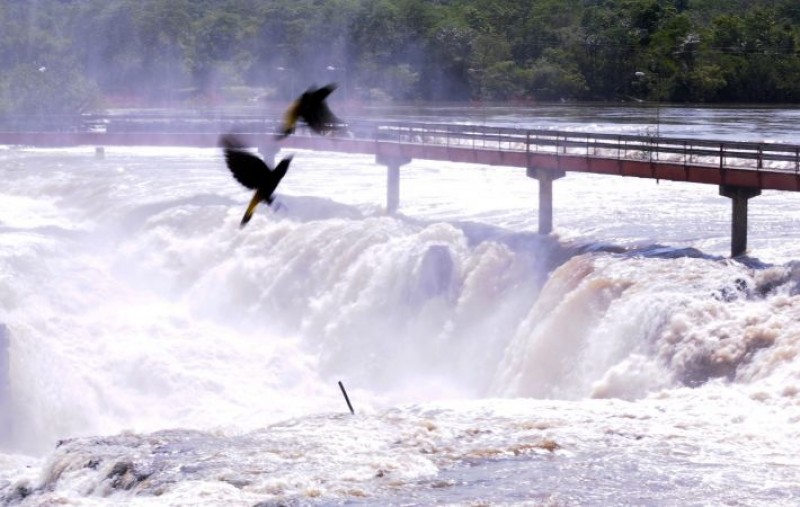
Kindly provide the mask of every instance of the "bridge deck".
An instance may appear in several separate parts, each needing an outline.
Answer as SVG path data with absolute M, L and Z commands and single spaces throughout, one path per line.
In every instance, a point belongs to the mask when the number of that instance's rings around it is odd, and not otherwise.
M 583 172 L 791 191 L 800 191 L 800 145 L 703 140 L 630 135 L 488 127 L 476 125 L 384 122 L 351 122 L 348 132 L 321 138 L 300 129 L 298 133 L 278 143 L 274 147 L 371 154 L 381 157 L 395 157 L 521 167 L 545 170 Z M 167 123 L 144 119 L 137 123 L 127 119 L 107 122 L 103 131 L 47 132 L 0 132 L 0 144 L 60 147 L 85 145 L 96 146 L 112 146 L 116 145 L 216 147 L 220 131 L 230 131 L 232 126 L 244 129 L 246 139 L 256 147 L 273 144 L 274 122 L 248 122 L 241 119 L 212 131 L 208 124 Z

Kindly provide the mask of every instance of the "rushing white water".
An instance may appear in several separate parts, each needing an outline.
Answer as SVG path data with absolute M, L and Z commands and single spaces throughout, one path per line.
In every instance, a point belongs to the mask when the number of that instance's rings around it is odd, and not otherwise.
M 0 382 L 0 503 L 30 505 L 178 505 L 389 504 L 660 505 L 795 505 L 800 497 L 797 423 L 800 419 L 800 274 L 795 266 L 800 201 L 794 193 L 767 192 L 750 202 L 750 260 L 728 260 L 730 202 L 710 186 L 574 174 L 555 182 L 555 236 L 536 236 L 536 184 L 520 169 L 415 161 L 401 169 L 401 215 L 384 215 L 386 169 L 364 156 L 298 151 L 280 191 L 281 211 L 260 208 L 246 229 L 237 227 L 250 195 L 229 176 L 218 150 L 107 148 L 105 159 L 95 159 L 92 147 L 50 150 L 0 147 L 0 323 L 6 325 L 8 377 Z M 336 381 L 346 385 L 357 414 L 350 416 Z M 747 124 L 762 137 L 782 141 L 780 129 L 763 129 Z M 699 122 L 717 113 L 701 110 L 684 117 Z M 696 129 L 672 123 L 665 130 Z

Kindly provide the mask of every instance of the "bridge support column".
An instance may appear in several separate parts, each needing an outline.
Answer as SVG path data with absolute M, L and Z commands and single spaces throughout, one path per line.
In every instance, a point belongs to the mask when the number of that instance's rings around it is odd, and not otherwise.
M 400 179 L 399 172 L 400 166 L 404 165 L 410 162 L 410 158 L 399 156 L 392 156 L 378 155 L 376 158 L 376 163 L 387 166 L 387 214 L 393 215 L 399 207 L 399 189 Z
M 731 198 L 732 202 L 731 252 L 731 257 L 736 257 L 744 254 L 747 249 L 747 231 L 748 209 L 748 200 L 761 194 L 761 190 L 757 188 L 728 185 L 720 185 L 720 195 Z
M 539 234 L 549 234 L 553 229 L 552 182 L 565 176 L 565 171 L 557 170 L 540 169 L 529 167 L 527 169 L 527 176 L 538 180 L 539 190 Z

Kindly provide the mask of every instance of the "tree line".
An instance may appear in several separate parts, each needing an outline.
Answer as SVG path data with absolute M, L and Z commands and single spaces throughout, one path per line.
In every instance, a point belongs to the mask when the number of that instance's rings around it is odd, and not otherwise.
M 650 100 L 695 103 L 795 103 L 800 101 L 800 3 L 795 0 L 29 0 L 9 0 L 0 4 L 0 114 L 72 113 L 123 100 L 154 104 L 250 96 L 255 88 L 266 98 L 287 99 L 314 83 L 339 82 L 342 98 L 363 101 L 595 101 Z

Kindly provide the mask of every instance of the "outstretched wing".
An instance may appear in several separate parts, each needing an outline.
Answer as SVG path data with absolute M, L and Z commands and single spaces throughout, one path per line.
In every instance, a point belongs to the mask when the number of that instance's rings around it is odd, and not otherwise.
M 270 204 L 272 195 L 285 175 L 292 159 L 292 155 L 281 160 L 274 170 L 269 172 L 264 185 L 259 190 L 263 197 Z
M 224 149 L 224 153 L 227 166 L 237 181 L 246 187 L 252 189 L 257 189 L 264 185 L 266 181 L 269 177 L 270 169 L 262 159 L 244 149 L 244 145 L 234 136 L 230 135 L 226 135 L 221 138 L 221 144 Z
M 276 186 L 283 178 L 288 170 L 289 165 L 293 158 L 290 154 L 290 156 L 283 158 L 276 167 L 273 172 L 273 176 L 276 182 Z
M 322 103 L 318 111 L 318 122 L 322 125 L 324 130 L 331 130 L 337 128 L 342 125 L 343 122 L 336 116 L 332 112 L 326 103 Z
M 331 83 L 327 85 L 322 87 L 315 90 L 309 90 L 308 92 L 310 100 L 314 103 L 318 103 L 323 101 L 339 86 L 335 83 Z
M 324 133 L 334 129 L 342 123 L 331 111 L 326 102 L 326 98 L 336 89 L 337 85 L 332 83 L 315 90 L 309 90 L 304 96 L 304 102 L 301 107 L 300 114 L 304 120 L 311 128 L 319 133 Z

